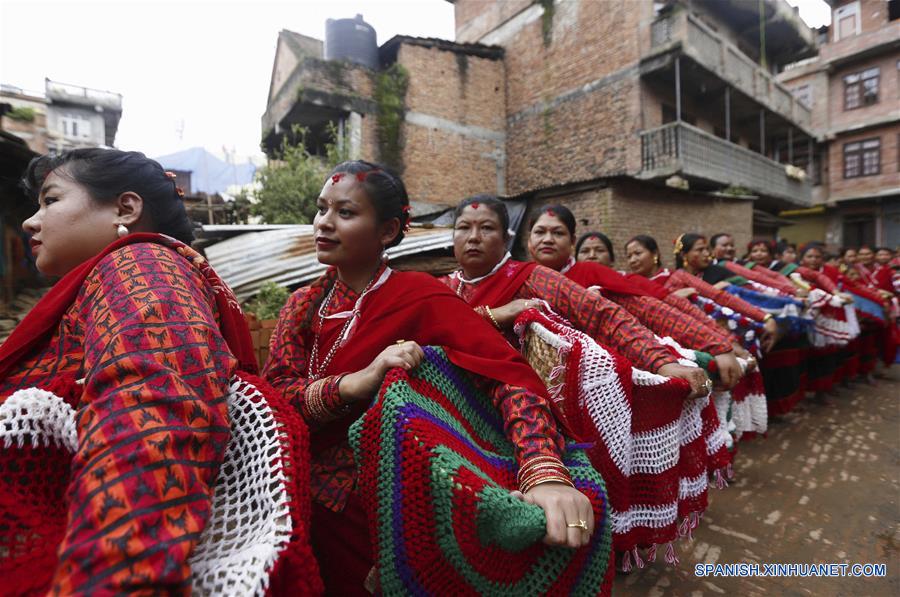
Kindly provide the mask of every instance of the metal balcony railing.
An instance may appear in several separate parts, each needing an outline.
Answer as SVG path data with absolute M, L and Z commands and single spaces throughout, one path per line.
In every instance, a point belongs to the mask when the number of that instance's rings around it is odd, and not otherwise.
M 645 179 L 656 178 L 678 174 L 688 179 L 693 178 L 720 184 L 724 187 L 743 187 L 761 195 L 783 199 L 805 205 L 810 203 L 812 198 L 812 188 L 809 180 L 799 180 L 788 175 L 786 166 L 757 153 L 708 133 L 685 123 L 674 122 L 640 133 L 642 164 L 640 177 Z
M 678 11 L 652 22 L 650 32 L 651 54 L 667 51 L 679 43 L 683 52 L 705 68 L 770 110 L 777 113 L 786 119 L 807 130 L 811 127 L 812 114 L 809 108 L 795 99 L 789 90 L 767 71 L 761 68 L 735 46 L 686 11 Z

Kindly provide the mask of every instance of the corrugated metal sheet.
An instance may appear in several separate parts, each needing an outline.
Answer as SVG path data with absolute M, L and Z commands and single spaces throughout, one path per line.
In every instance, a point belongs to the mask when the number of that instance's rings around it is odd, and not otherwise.
M 284 286 L 293 286 L 312 281 L 323 273 L 327 267 L 317 261 L 313 237 L 312 226 L 298 226 L 289 228 L 244 234 L 206 247 L 205 253 L 211 265 L 242 301 L 250 298 L 258 292 L 263 283 L 270 280 Z M 388 250 L 389 257 L 393 259 L 452 247 L 452 230 L 448 228 L 413 228 L 399 245 Z

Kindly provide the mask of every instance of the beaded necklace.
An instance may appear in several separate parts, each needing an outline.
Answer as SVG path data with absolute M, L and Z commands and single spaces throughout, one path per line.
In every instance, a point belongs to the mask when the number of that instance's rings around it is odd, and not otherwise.
M 341 345 L 345 334 L 359 314 L 360 301 L 355 305 L 351 315 L 343 325 L 339 334 L 321 363 L 317 363 L 319 353 L 320 335 L 324 319 L 330 305 L 337 284 L 336 280 L 318 311 L 318 320 L 315 328 L 313 345 L 308 368 L 308 380 L 314 381 L 319 379 L 330 363 Z M 377 279 L 374 275 L 360 295 L 360 299 L 368 292 Z

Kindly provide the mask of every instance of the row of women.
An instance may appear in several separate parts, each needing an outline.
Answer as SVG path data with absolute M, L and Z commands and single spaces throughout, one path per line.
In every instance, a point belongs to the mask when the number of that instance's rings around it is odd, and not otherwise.
M 576 244 L 575 220 L 564 206 L 545 207 L 529 225 L 530 263 L 511 259 L 509 219 L 503 203 L 488 195 L 469 198 L 456 207 L 453 237 L 459 271 L 443 278 L 393 270 L 381 255 L 401 242 L 409 224 L 409 200 L 402 180 L 383 166 L 357 160 L 338 165 L 323 184 L 314 225 L 317 258 L 329 267 L 322 277 L 291 295 L 273 335 L 269 359 L 260 374 L 242 312 L 232 292 L 191 245 L 192 231 L 172 176 L 140 153 L 87 149 L 34 160 L 22 181 L 39 208 L 24 224 L 40 272 L 61 278 L 0 348 L 0 574 L 7 594 L 216 593 L 243 594 L 607 594 L 618 567 L 642 566 L 662 548 L 666 562 L 677 563 L 676 539 L 691 534 L 707 505 L 709 486 L 725 486 L 738 438 L 765 432 L 767 416 L 831 375 L 867 372 L 878 349 L 887 357 L 883 298 L 814 262 L 817 247 L 804 250 L 801 267 L 768 260 L 711 263 L 705 238 L 685 234 L 676 245 L 677 270 L 664 269 L 656 242 L 641 235 L 627 244 L 629 275 L 612 270 L 613 247 L 601 233 L 589 233 Z

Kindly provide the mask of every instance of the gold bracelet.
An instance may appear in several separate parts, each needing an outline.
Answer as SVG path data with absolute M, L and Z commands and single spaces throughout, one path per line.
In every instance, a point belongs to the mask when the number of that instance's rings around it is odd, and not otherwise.
M 521 465 L 517 474 L 517 478 L 521 479 L 524 476 L 535 466 L 543 464 L 552 464 L 559 467 L 567 472 L 568 470 L 560 459 L 554 456 L 536 456 L 531 458 Z
M 575 486 L 570 479 L 562 476 L 549 476 L 547 477 L 543 477 L 534 481 L 520 486 L 520 490 L 523 494 L 526 493 L 535 487 L 542 484 L 552 482 L 561 483 L 573 487 Z
M 485 310 L 488 316 L 496 329 L 503 331 L 501 327 L 495 318 L 490 308 L 486 306 L 485 305 Z
M 774 318 L 774 316 L 770 313 L 766 313 L 763 319 L 763 323 L 765 323 Z

